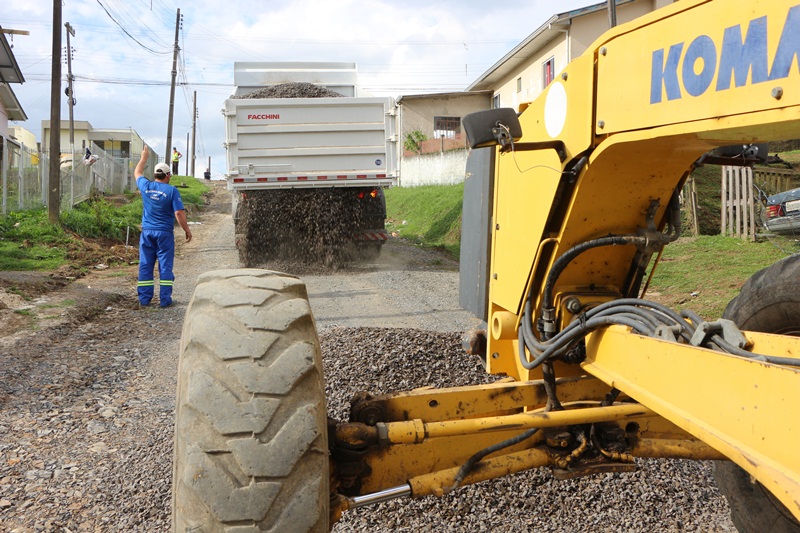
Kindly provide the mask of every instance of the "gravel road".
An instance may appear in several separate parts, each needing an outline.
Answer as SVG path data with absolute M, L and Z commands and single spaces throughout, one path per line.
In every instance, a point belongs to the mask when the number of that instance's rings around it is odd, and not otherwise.
M 173 417 L 178 347 L 184 313 L 198 275 L 209 270 L 238 267 L 228 195 L 222 183 L 213 182 L 216 191 L 204 212 L 192 215 L 194 241 L 179 245 L 176 259 L 175 308 L 139 310 L 135 304 L 135 267 L 99 269 L 70 284 L 54 283 L 51 278 L 0 273 L 0 357 L 0 533 L 59 532 L 169 532 Z M 457 265 L 442 256 L 399 243 L 391 243 L 377 264 L 333 272 L 294 270 L 306 282 L 323 349 L 329 411 L 340 418 L 353 391 L 387 392 L 429 385 L 436 387 L 491 382 L 476 360 L 462 354 L 458 336 L 476 322 L 457 305 Z M 733 531 L 727 505 L 715 487 L 708 462 L 646 460 L 637 473 L 608 475 L 557 482 L 544 470 L 528 472 L 464 488 L 441 499 L 397 500 L 346 514 L 334 532 L 619 531 Z M 288 265 L 267 265 L 274 270 L 288 270 Z

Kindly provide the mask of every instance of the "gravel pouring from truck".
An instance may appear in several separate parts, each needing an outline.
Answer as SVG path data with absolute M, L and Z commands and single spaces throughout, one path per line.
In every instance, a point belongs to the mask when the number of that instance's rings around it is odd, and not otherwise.
M 349 260 L 375 258 L 388 237 L 385 227 L 386 216 L 383 189 L 397 183 L 397 146 L 395 106 L 393 98 L 361 96 L 355 83 L 355 65 L 339 63 L 237 63 L 235 69 L 237 95 L 225 101 L 225 109 L 228 188 L 233 191 L 233 211 L 240 259 L 248 267 L 270 259 L 287 259 L 319 263 L 343 263 Z

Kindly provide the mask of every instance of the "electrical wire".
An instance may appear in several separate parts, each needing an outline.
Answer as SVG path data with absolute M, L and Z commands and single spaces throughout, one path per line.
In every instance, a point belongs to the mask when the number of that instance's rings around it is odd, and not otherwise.
M 112 21 L 123 31 L 123 33 L 145 50 L 157 55 L 165 55 L 173 52 L 171 51 L 161 51 L 155 50 L 145 45 L 137 39 L 119 22 L 115 18 L 103 4 L 100 0 L 96 0 L 101 7 Z

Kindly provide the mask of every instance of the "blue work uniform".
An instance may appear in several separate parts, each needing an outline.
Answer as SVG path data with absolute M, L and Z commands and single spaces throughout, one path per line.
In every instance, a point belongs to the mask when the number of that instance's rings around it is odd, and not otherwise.
M 142 196 L 143 205 L 142 228 L 139 246 L 139 268 L 137 290 L 140 305 L 148 305 L 154 295 L 154 267 L 157 259 L 159 267 L 159 303 L 162 308 L 171 304 L 174 278 L 173 269 L 175 246 L 173 232 L 176 211 L 184 210 L 180 193 L 174 186 L 156 181 L 151 181 L 140 175 L 137 179 L 137 186 Z

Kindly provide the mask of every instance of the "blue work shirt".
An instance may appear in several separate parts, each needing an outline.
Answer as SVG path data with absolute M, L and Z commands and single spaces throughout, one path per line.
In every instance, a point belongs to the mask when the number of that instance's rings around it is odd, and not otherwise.
M 142 196 L 143 206 L 142 229 L 173 232 L 175 217 L 175 212 L 184 209 L 180 193 L 174 186 L 156 181 L 151 181 L 140 175 L 137 179 L 137 186 Z

